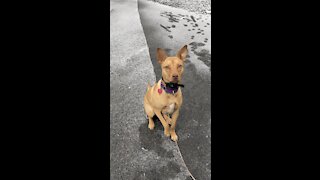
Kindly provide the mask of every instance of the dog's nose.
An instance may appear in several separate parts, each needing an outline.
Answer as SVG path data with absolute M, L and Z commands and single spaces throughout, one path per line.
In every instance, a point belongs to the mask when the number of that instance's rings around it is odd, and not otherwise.
M 174 80 L 175 79 L 178 79 L 178 75 L 173 75 Z

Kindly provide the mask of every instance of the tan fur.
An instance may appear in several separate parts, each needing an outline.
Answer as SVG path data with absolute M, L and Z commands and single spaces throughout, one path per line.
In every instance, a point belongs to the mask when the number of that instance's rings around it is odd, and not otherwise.
M 154 129 L 154 123 L 152 118 L 155 114 L 159 118 L 164 128 L 164 133 L 166 137 L 171 136 L 172 141 L 177 141 L 178 137 L 176 134 L 175 129 L 180 108 L 182 104 L 182 93 L 180 88 L 175 94 L 167 94 L 163 89 L 161 94 L 158 93 L 158 89 L 161 89 L 161 79 L 156 84 L 151 87 L 148 83 L 147 91 L 144 98 L 144 107 L 145 111 L 148 116 L 149 120 L 148 126 L 150 130 Z M 184 47 L 180 49 L 175 57 L 168 57 L 165 52 L 165 51 L 159 48 L 157 50 L 157 59 L 161 66 L 162 70 L 162 76 L 165 82 L 176 82 L 180 83 L 184 68 L 184 62 L 188 52 L 186 44 Z M 174 76 L 179 76 L 175 80 Z M 173 116 L 170 119 L 169 115 Z M 161 112 L 163 115 L 162 117 Z

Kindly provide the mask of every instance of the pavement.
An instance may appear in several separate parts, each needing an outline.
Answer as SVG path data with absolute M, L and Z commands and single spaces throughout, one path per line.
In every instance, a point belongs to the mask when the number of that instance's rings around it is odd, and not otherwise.
M 138 4 L 137 0 L 111 0 L 110 5 L 110 102 L 110 179 L 115 180 L 151 180 L 155 179 L 164 180 L 172 179 L 185 180 L 192 179 L 179 148 L 178 144 L 172 141 L 168 137 L 164 137 L 163 129 L 159 122 L 155 122 L 156 127 L 152 131 L 148 129 L 146 116 L 143 107 L 143 97 L 146 91 L 147 83 L 153 84 L 156 80 L 153 63 L 151 61 L 149 49 L 141 23 L 138 10 Z
M 149 49 L 151 60 L 153 65 L 157 80 L 161 79 L 161 70 L 160 66 L 156 60 L 156 48 L 164 48 L 169 55 L 174 55 L 183 45 L 188 44 L 189 55 L 186 61 L 184 74 L 182 82 L 186 87 L 182 89 L 183 97 L 183 102 L 176 129 L 177 134 L 179 137 L 178 144 L 182 155 L 187 167 L 195 179 L 204 180 L 211 179 L 211 15 L 199 14 L 149 1 L 143 0 L 138 0 L 140 17 Z

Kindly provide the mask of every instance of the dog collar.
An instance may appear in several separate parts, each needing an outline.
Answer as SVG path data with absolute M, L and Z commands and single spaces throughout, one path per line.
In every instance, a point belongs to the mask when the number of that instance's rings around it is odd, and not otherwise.
M 170 83 L 172 82 L 166 83 L 163 79 L 163 77 L 161 83 L 161 88 L 165 90 L 165 92 L 169 94 L 173 94 L 177 92 L 179 88 L 180 87 L 178 86 L 183 87 L 185 86 L 182 84 L 174 83 Z M 163 83 L 164 81 L 164 85 Z

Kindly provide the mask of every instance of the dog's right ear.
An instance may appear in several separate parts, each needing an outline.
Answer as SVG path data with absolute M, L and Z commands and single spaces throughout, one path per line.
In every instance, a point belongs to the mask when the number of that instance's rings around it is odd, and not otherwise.
M 167 54 L 166 53 L 163 49 L 159 48 L 157 48 L 157 59 L 160 64 L 167 58 Z

